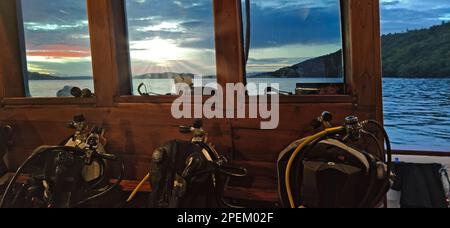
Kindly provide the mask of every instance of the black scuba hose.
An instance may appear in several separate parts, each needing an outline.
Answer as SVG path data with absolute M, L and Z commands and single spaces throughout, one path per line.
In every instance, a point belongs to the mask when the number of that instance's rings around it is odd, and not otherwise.
M 0 202 L 0 208 L 4 208 L 5 201 L 7 197 L 12 189 L 12 187 L 15 183 L 25 167 L 39 155 L 44 153 L 47 150 L 41 150 L 41 148 L 40 148 L 36 150 L 35 150 L 30 157 L 28 157 L 24 163 L 20 166 L 13 177 L 10 181 L 4 193 Z
M 372 205 L 368 204 L 369 200 L 377 179 L 377 165 L 375 161 L 374 160 L 373 156 L 368 153 L 362 152 L 366 157 L 370 163 L 370 173 L 369 171 L 370 177 L 370 181 L 368 185 L 366 193 L 358 206 L 358 208 L 368 208 Z
M 377 206 L 376 204 L 380 202 L 381 202 L 387 191 L 389 191 L 390 187 L 390 180 L 388 179 L 386 179 L 384 184 L 383 187 L 383 191 L 379 191 L 381 192 L 375 197 L 373 203 L 372 201 L 371 205 Z
M 391 171 L 392 155 L 392 151 L 391 142 L 388 134 L 385 128 L 378 122 L 374 120 L 370 120 L 366 121 L 368 124 L 372 124 L 379 128 L 383 134 L 385 141 L 386 146 L 387 164 L 388 168 L 387 171 L 388 173 L 387 174 L 388 176 Z M 379 193 L 375 199 L 375 201 L 371 203 L 373 205 L 380 201 L 385 193 L 384 191 Z M 385 190 L 389 190 L 389 182 L 390 182 L 389 178 L 386 178 L 384 186 Z M 384 150 L 384 146 L 382 146 L 383 152 Z
M 26 186 L 24 185 L 26 184 L 22 184 L 22 185 L 18 191 L 13 198 L 12 203 L 11 201 L 11 205 L 15 205 L 20 195 L 24 190 Z
M 14 185 L 18 178 L 22 173 L 26 166 L 31 162 L 37 157 L 40 155 L 45 153 L 50 150 L 61 149 L 74 151 L 78 151 L 74 148 L 68 147 L 55 146 L 57 147 L 41 147 L 35 150 L 30 157 L 28 157 L 24 163 L 20 166 L 11 180 L 8 185 L 0 202 L 0 208 L 3 208 L 6 199 L 12 189 L 13 184 Z
M 372 124 L 378 127 L 384 135 L 386 147 L 387 160 L 388 168 L 388 172 L 392 171 L 391 170 L 392 156 L 392 151 L 391 142 L 388 134 L 385 128 L 378 122 L 374 120 L 368 120 L 367 123 Z
M 39 156 L 50 151 L 60 149 L 60 150 L 76 152 L 81 152 L 77 149 L 72 147 L 60 146 L 54 147 L 41 147 L 35 150 L 31 156 L 21 165 L 9 183 L 0 202 L 0 208 L 4 208 L 5 201 L 13 187 L 18 178 L 26 167 Z M 109 193 L 114 189 L 119 186 L 122 180 L 125 169 L 125 165 L 122 159 L 120 159 L 121 167 L 120 173 L 118 178 L 115 184 L 114 184 L 106 190 L 96 195 L 90 197 L 69 207 L 76 207 L 101 197 Z M 17 194 L 14 198 L 18 198 Z M 17 199 L 12 200 L 16 201 Z
M 373 133 L 363 130 L 362 133 L 368 136 L 374 140 L 377 144 L 380 152 L 381 158 L 383 162 L 387 163 L 387 171 L 389 173 L 391 168 L 392 156 L 391 145 L 389 137 L 385 129 L 381 124 L 374 120 L 368 120 L 366 122 L 374 125 L 382 131 L 384 138 L 386 142 L 386 151 L 384 150 L 384 146 Z M 368 197 L 370 196 L 370 192 L 369 191 L 371 191 L 372 187 L 369 187 L 367 195 L 364 199 L 361 204 L 361 207 L 365 207 L 364 205 L 372 206 L 372 205 L 376 206 L 375 204 L 379 202 L 384 194 L 385 194 L 384 191 L 383 191 L 376 195 L 373 202 L 368 202 Z M 389 179 L 387 179 L 384 184 L 382 188 L 386 188 L 389 183 Z M 374 166 L 375 170 L 378 168 Z M 386 161 L 387 158 L 387 162 Z
M 221 157 L 216 150 L 204 142 L 199 142 L 198 145 L 209 153 L 213 155 L 214 155 L 213 161 L 212 161 L 215 171 L 217 171 L 223 175 L 225 175 L 224 179 L 225 178 L 223 187 L 224 191 L 228 186 L 231 177 L 243 177 L 247 176 L 248 173 L 246 169 L 241 167 L 225 167 L 228 168 L 232 169 L 237 172 L 235 173 L 225 171 L 224 168 L 223 164 L 219 164 L 217 161 L 221 159 Z M 224 197 L 217 193 L 217 189 L 216 186 L 213 190 L 218 205 L 222 204 L 227 207 L 233 209 L 244 209 L 245 207 L 234 205 L 228 202 L 224 199 Z M 236 174 L 240 171 L 242 171 L 242 173 Z M 204 172 L 208 174 L 209 171 Z
M 70 208 L 78 207 L 91 201 L 95 200 L 104 196 L 108 194 L 118 187 L 122 181 L 124 172 L 125 172 L 125 165 L 123 160 L 121 159 L 119 159 L 120 163 L 121 163 L 121 167 L 119 176 L 116 182 L 112 185 L 106 190 L 101 192 L 101 193 L 95 195 L 87 198 L 86 199 L 81 201 L 74 204 L 69 207 Z
M 373 203 L 374 202 L 369 202 L 369 198 L 372 193 L 375 184 L 377 167 L 375 163 L 374 165 L 375 165 L 372 169 L 372 177 L 371 182 L 369 185 L 366 195 L 361 202 L 360 206 L 361 208 L 372 207 L 372 205 L 377 203 L 378 202 L 379 194 L 375 197 L 376 201 Z M 386 154 L 384 150 L 384 148 L 376 136 L 370 132 L 364 130 L 363 129 L 362 134 L 369 136 L 371 138 L 376 142 L 379 154 L 383 162 L 386 162 Z M 371 165 L 373 162 L 373 158 L 369 157 L 372 155 L 368 154 L 367 155 L 371 160 Z
M 366 135 L 373 140 L 377 145 L 378 155 L 379 153 L 380 159 L 382 159 L 386 164 L 386 153 L 383 146 L 378 139 L 373 133 L 364 130 L 363 129 L 362 134 Z

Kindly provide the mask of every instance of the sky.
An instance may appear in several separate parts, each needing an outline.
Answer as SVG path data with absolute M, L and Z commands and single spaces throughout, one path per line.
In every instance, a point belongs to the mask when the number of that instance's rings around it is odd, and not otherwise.
M 133 75 L 138 75 L 153 72 L 159 73 L 164 72 L 194 73 L 200 75 L 215 75 L 215 65 L 214 36 L 212 9 L 212 0 L 126 0 L 130 51 Z M 248 72 L 261 72 L 274 70 L 300 62 L 307 59 L 337 51 L 342 45 L 338 0 L 252 0 L 252 41 Z M 86 11 L 86 0 L 22 0 L 22 6 L 28 67 L 29 71 L 62 76 L 92 76 L 88 22 Z M 382 34 L 401 32 L 411 29 L 423 28 L 450 20 L 450 0 L 380 0 Z

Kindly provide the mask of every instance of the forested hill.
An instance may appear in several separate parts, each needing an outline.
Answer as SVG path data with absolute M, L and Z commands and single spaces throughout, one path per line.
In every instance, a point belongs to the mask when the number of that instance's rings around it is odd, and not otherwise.
M 404 33 L 382 35 L 382 42 L 383 76 L 388 77 L 450 77 L 450 23 L 443 23 L 440 25 L 431 27 L 426 29 L 414 30 L 410 30 Z
M 253 74 L 253 75 L 249 77 L 257 78 L 291 78 L 316 77 L 320 78 L 325 77 L 329 78 L 338 77 L 342 76 L 343 69 L 342 62 L 342 49 L 330 54 L 307 60 L 291 66 L 282 68 L 272 72 L 266 72 Z
M 382 35 L 382 42 L 383 77 L 450 77 L 450 23 L 444 23 L 426 29 L 412 30 L 402 33 Z M 338 50 L 337 52 L 304 61 L 295 65 L 279 69 L 273 72 L 265 72 L 252 75 L 251 77 L 265 77 L 286 78 L 309 77 L 336 77 L 342 75 L 342 51 Z

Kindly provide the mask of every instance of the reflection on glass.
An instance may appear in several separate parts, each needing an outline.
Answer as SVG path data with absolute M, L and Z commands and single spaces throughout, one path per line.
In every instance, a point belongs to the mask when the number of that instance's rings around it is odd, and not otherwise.
M 293 0 L 274 1 L 270 0 L 251 0 L 251 42 L 249 59 L 247 69 L 247 81 L 251 82 L 280 83 L 280 89 L 291 92 L 295 91 L 297 83 L 343 83 L 344 79 L 343 70 L 342 37 L 340 9 L 340 0 L 307 0 L 303 1 Z M 245 10 L 245 1 L 243 0 L 243 10 Z M 243 11 L 245 26 L 245 11 Z
M 214 81 L 216 76 L 214 38 L 214 31 L 212 7 L 212 0 L 169 1 L 152 0 L 126 0 L 126 8 L 128 23 L 129 42 L 134 90 L 136 95 L 138 85 L 143 82 L 152 93 L 162 94 L 173 93 L 174 78 L 178 76 L 204 78 L 203 84 Z
M 93 90 L 92 70 L 86 0 L 60 0 L 56 1 L 40 0 L 21 0 L 25 40 L 28 77 L 29 96 L 40 97 L 70 96 L 70 88 L 76 86 L 82 88 L 88 88 Z

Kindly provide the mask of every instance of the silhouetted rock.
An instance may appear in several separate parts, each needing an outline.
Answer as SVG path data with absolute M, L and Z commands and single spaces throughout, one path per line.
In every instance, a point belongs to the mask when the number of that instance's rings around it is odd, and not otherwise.
M 141 75 L 134 77 L 134 79 L 173 79 L 177 77 L 187 77 L 194 78 L 195 75 L 191 73 L 180 73 L 167 72 L 163 73 L 149 73 Z
M 254 74 L 249 77 L 254 78 L 300 78 L 304 77 L 308 78 L 315 77 L 342 77 L 343 73 L 343 59 L 342 50 L 338 50 L 337 52 L 327 55 L 307 60 L 289 67 L 285 67 L 273 72 L 268 72 L 264 73 Z
M 56 76 L 54 76 L 47 74 L 43 74 L 35 72 L 29 72 L 28 75 L 28 80 L 61 80 L 61 78 Z

